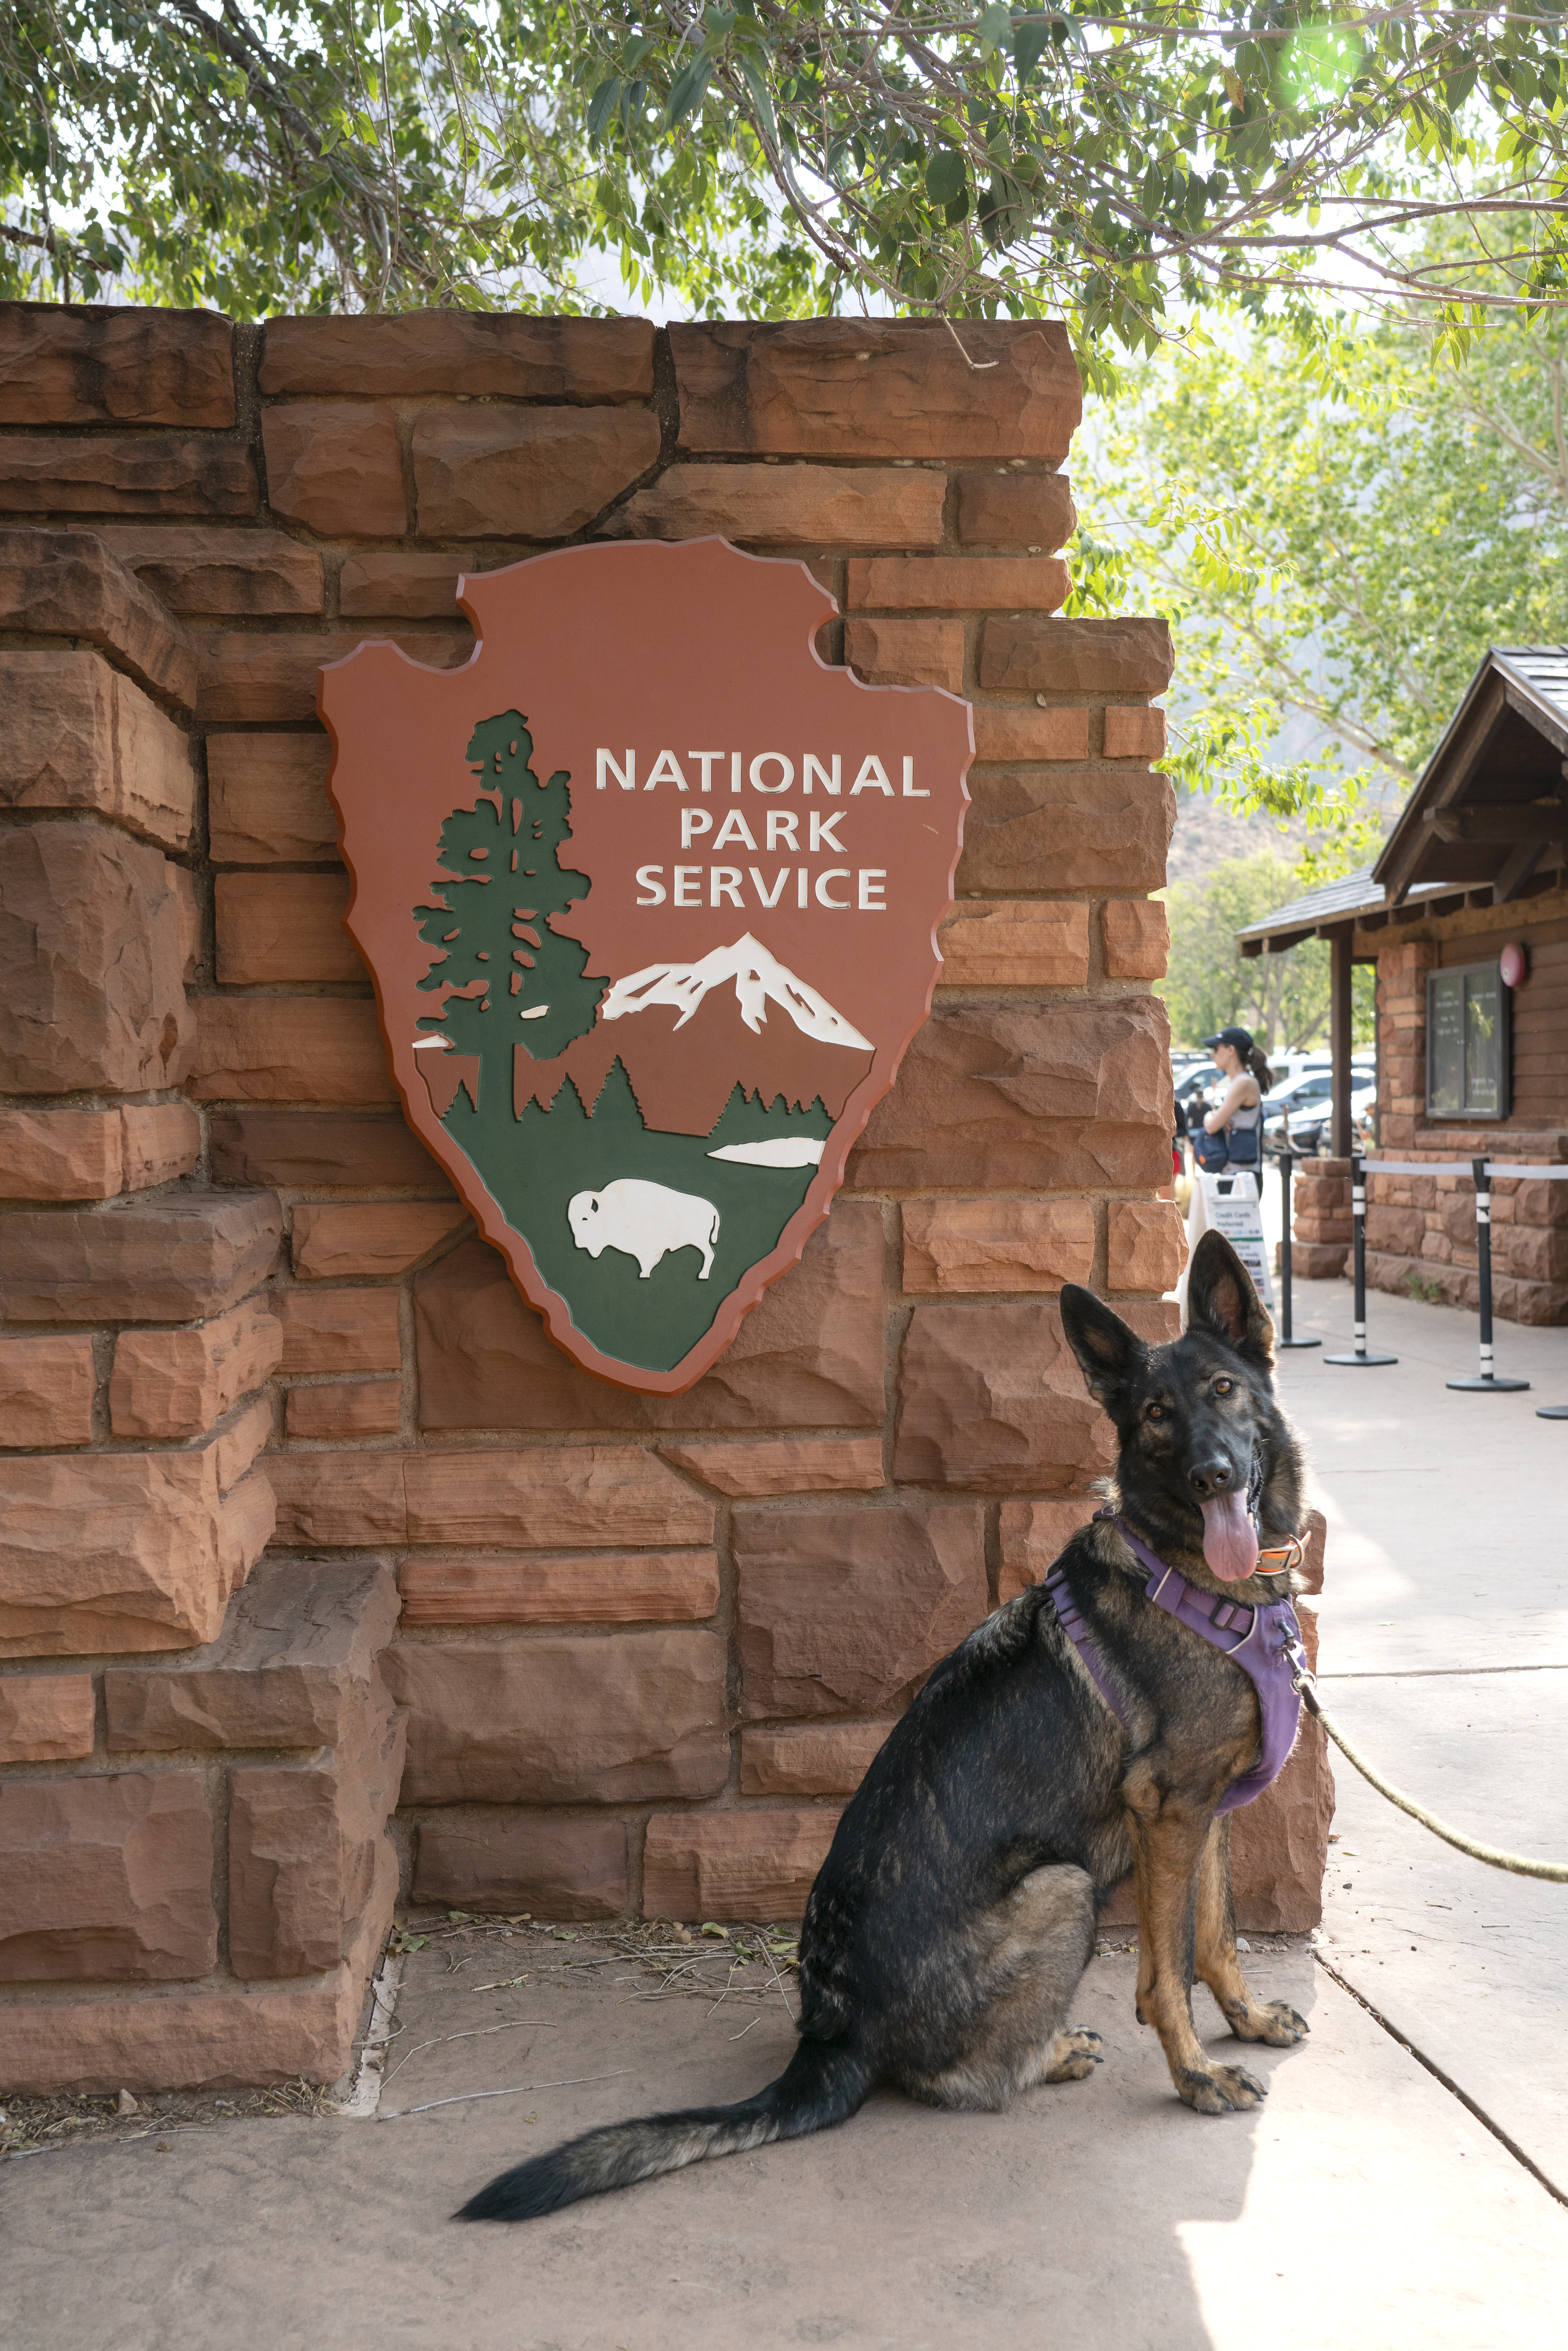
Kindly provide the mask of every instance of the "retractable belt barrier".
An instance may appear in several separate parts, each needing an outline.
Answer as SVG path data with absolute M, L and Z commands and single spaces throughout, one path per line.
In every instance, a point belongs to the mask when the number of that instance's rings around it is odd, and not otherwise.
M 1322 1356 L 1324 1364 L 1354 1367 L 1375 1367 L 1397 1363 L 1398 1357 L 1370 1350 L 1366 1339 L 1365 1265 L 1366 1178 L 1371 1176 L 1466 1176 L 1475 1186 L 1479 1324 L 1479 1369 L 1475 1375 L 1450 1378 L 1446 1384 L 1450 1390 L 1478 1393 L 1520 1392 L 1530 1388 L 1528 1380 L 1500 1376 L 1495 1371 L 1490 1236 L 1493 1178 L 1568 1180 L 1568 1164 L 1504 1163 L 1479 1157 L 1465 1162 L 1396 1162 L 1351 1155 L 1354 1293 L 1352 1350 Z M 1291 1336 L 1291 1184 L 1296 1155 L 1285 1148 L 1279 1154 L 1283 1196 L 1283 1233 L 1281 1256 L 1282 1334 L 1277 1343 L 1282 1346 L 1313 1345 L 1318 1342 Z M 1538 1418 L 1568 1420 L 1568 1404 L 1537 1408 Z

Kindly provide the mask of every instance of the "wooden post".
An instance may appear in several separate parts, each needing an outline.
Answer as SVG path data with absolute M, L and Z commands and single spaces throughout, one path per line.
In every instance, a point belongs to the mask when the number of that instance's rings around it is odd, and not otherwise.
M 1331 934 L 1332 976 L 1331 1013 L 1332 1093 L 1331 1155 L 1339 1158 L 1348 1157 L 1352 1150 L 1352 1112 L 1353 925 L 1344 924 Z

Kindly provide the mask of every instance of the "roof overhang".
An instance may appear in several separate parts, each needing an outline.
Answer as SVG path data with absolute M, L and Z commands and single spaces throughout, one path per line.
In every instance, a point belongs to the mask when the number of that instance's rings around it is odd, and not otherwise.
M 1372 872 L 1392 913 L 1418 889 L 1460 885 L 1466 897 L 1479 893 L 1479 903 L 1500 904 L 1559 879 L 1568 858 L 1568 645 L 1493 648 L 1488 652 Z

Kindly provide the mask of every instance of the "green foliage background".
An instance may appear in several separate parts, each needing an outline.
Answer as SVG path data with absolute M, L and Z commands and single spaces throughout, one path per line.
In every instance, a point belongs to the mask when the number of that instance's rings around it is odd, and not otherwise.
M 1299 873 L 1290 859 L 1266 850 L 1247 858 L 1226 861 L 1202 883 L 1176 883 L 1166 893 L 1172 935 L 1169 977 L 1156 986 L 1169 1010 L 1173 1044 L 1195 1046 L 1224 1027 L 1239 1024 L 1250 1030 L 1267 1055 L 1316 1045 L 1326 1039 L 1331 991 L 1330 946 L 1324 941 L 1308 941 L 1284 954 L 1243 960 L 1234 936 L 1236 930 L 1266 915 L 1302 893 Z M 1375 976 L 1370 967 L 1356 967 L 1354 981 L 1353 1033 L 1356 1044 L 1371 1044 L 1375 1033 Z

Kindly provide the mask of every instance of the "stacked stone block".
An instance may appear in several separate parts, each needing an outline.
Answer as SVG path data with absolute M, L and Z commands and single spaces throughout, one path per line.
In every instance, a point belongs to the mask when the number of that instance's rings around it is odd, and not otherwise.
M 990 1607 L 1038 1576 L 1090 1510 L 1111 1453 L 1061 1334 L 1060 1285 L 1086 1280 L 1151 1335 L 1168 1332 L 1183 1239 L 1164 1185 L 1171 1120 L 1159 906 L 1175 801 L 1157 770 L 1171 647 L 1163 622 L 1061 619 L 1078 381 L 1060 328 L 972 325 L 975 373 L 942 329 L 883 321 L 684 327 L 457 314 L 270 321 L 14 306 L 0 316 L 0 507 L 22 520 L 0 549 L 7 684 L 28 718 L 3 757 L 7 1153 L 0 1249 L 11 1510 L 0 1572 L 0 1807 L 22 1791 L 19 1838 L 85 1855 L 20 1920 L 0 2027 L 31 2053 L 7 2080 L 259 2079 L 340 2064 L 393 1888 L 382 1822 L 400 1777 L 404 1887 L 416 1898 L 568 1916 L 797 1913 L 842 1802 L 925 1673 Z M 355 952 L 314 704 L 318 667 L 375 634 L 439 666 L 468 657 L 457 578 L 583 539 L 711 533 L 809 565 L 836 600 L 818 648 L 873 683 L 937 683 L 976 704 L 972 804 L 936 1007 L 857 1151 L 834 1211 L 707 1376 L 680 1398 L 643 1397 L 593 1380 L 557 1353 L 401 1115 Z M 143 1919 L 107 1858 L 116 1838 L 158 1851 Z

